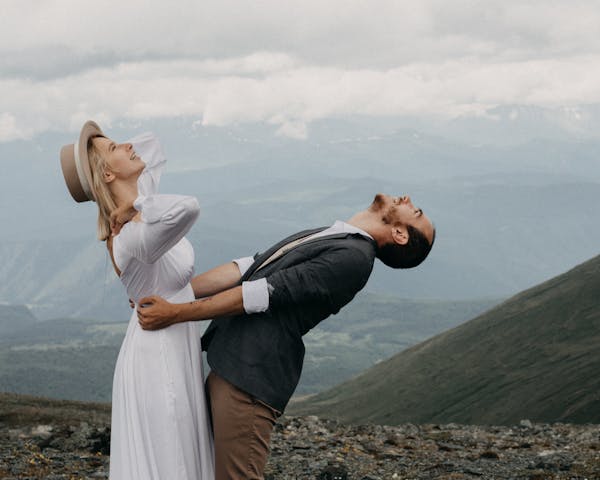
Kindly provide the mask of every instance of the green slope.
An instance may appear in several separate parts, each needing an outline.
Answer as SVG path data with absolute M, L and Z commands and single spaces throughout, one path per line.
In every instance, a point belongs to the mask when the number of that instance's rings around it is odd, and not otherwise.
M 482 424 L 510 424 L 526 418 L 536 421 L 591 422 L 600 424 L 600 255 L 566 273 L 519 294 L 473 320 L 402 352 L 368 370 L 356 378 L 290 407 L 288 411 L 295 414 L 311 414 L 338 418 L 347 422 L 370 422 L 386 424 L 441 422 L 452 422 Z

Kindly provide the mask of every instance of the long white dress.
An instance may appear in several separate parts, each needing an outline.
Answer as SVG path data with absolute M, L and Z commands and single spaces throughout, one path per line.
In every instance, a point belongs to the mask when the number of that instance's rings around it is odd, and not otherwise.
M 196 322 L 187 322 L 156 331 L 144 331 L 140 326 L 134 309 L 117 361 L 113 383 L 110 470 L 110 480 L 194 480 L 214 478 L 213 442 L 204 388 L 200 338 L 200 325 Z M 198 216 L 199 208 L 195 197 L 157 194 L 161 170 L 166 160 L 155 136 L 144 134 L 131 140 L 135 150 L 147 164 L 138 181 L 139 196 L 134 205 L 141 212 L 142 222 L 128 222 L 113 240 L 113 255 L 129 297 L 137 303 L 142 297 L 157 294 L 174 303 L 183 303 L 195 299 L 190 282 L 193 274 L 194 254 L 191 244 L 184 237 Z

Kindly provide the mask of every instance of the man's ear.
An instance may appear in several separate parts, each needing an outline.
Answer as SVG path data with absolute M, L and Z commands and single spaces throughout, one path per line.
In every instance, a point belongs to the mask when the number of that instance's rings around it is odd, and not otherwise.
M 407 227 L 403 225 L 397 225 L 392 228 L 392 238 L 395 243 L 399 245 L 406 245 L 409 239 L 409 235 Z

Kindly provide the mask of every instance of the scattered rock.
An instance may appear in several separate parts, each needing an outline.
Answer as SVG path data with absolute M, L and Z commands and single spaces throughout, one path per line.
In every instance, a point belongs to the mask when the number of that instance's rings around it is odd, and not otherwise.
M 490 427 L 451 424 L 382 426 L 376 425 L 347 425 L 314 417 L 283 417 L 279 420 L 273 432 L 271 454 L 266 470 L 265 480 L 299 479 L 346 480 L 430 479 L 449 480 L 483 478 L 526 480 L 557 479 L 600 479 L 600 437 L 598 425 L 535 424 L 524 420 L 514 427 Z M 110 431 L 107 416 L 101 421 L 80 421 L 69 423 L 41 423 L 0 425 L 0 480 L 27 479 L 68 480 L 74 478 L 91 480 L 108 479 Z
M 524 419 L 520 421 L 520 426 L 524 428 L 529 428 L 529 429 L 533 428 L 533 425 L 531 421 L 527 419 Z
M 42 439 L 46 439 L 52 436 L 53 434 L 53 426 L 49 425 L 38 425 L 38 426 L 31 429 L 31 435 L 34 437 L 38 437 Z
M 495 452 L 490 450 L 483 451 L 480 455 L 481 458 L 490 459 L 496 460 L 500 458 L 498 454 L 498 453 Z
M 348 480 L 348 472 L 343 465 L 335 464 L 330 464 L 320 472 L 317 477 L 318 480 Z

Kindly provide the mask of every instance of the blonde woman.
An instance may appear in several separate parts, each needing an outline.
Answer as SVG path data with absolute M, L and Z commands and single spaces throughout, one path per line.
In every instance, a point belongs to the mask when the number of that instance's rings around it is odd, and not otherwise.
M 98 238 L 106 243 L 116 270 L 130 298 L 135 302 L 145 296 L 157 293 L 175 303 L 194 301 L 194 292 L 190 284 L 193 273 L 194 255 L 192 245 L 184 238 L 200 212 L 195 197 L 157 194 L 157 190 L 165 158 L 158 141 L 152 134 L 143 134 L 126 143 L 116 143 L 104 135 L 96 123 L 88 121 L 83 127 L 77 144 L 64 146 L 61 151 L 61 164 L 69 191 L 77 202 L 92 200 L 98 204 Z M 145 331 L 141 329 L 134 308 L 117 361 L 113 380 L 110 480 L 193 480 L 214 478 L 213 446 L 203 383 L 199 322 L 181 323 L 160 331 Z M 111 235 L 111 215 L 132 218 L 115 237 Z

